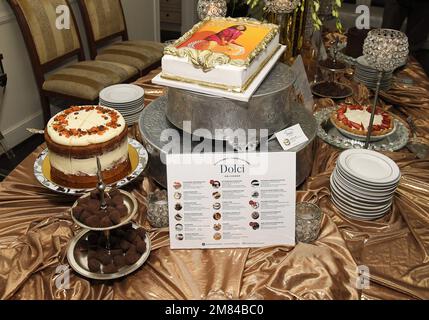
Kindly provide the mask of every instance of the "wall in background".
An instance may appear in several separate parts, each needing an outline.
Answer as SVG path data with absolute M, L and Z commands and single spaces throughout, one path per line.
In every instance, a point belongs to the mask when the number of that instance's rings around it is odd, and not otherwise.
M 25 129 L 29 127 L 42 128 L 42 116 L 38 92 L 30 61 L 21 32 L 13 14 L 6 0 L 0 0 L 0 51 L 4 56 L 3 62 L 8 78 L 8 84 L 4 95 L 0 89 L 0 128 L 6 139 L 7 144 L 12 147 L 18 144 L 30 136 Z M 128 28 L 130 39 L 153 40 L 160 36 L 156 34 L 155 0 L 122 0 Z M 73 10 L 76 16 L 84 45 L 86 46 L 86 39 L 79 11 L 75 0 L 71 0 Z

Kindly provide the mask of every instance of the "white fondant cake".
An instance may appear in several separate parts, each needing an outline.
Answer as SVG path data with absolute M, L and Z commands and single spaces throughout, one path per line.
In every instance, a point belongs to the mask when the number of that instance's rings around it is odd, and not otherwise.
M 165 79 L 180 81 L 237 92 L 244 92 L 249 85 L 279 48 L 279 31 L 278 26 L 271 24 L 265 24 L 252 20 L 240 18 L 236 19 L 230 18 L 210 18 L 198 24 L 181 38 L 172 45 L 166 47 L 162 61 L 162 72 L 161 76 Z

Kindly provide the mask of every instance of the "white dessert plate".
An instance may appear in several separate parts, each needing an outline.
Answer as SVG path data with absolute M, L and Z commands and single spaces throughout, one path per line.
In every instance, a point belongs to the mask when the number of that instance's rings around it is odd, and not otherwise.
M 383 208 L 391 203 L 393 198 L 388 199 L 390 200 L 385 201 L 379 205 L 372 204 L 361 201 L 358 201 L 354 200 L 350 197 L 344 196 L 346 195 L 338 191 L 331 185 L 332 196 L 333 196 L 343 203 L 348 205 L 355 209 L 364 210 L 368 212 L 368 213 L 371 212 L 379 210 Z
M 401 175 L 400 169 L 394 161 L 380 153 L 371 150 L 361 149 L 358 150 L 354 149 L 350 149 L 341 153 L 338 159 L 341 167 L 350 175 L 359 180 L 367 181 L 368 183 L 378 185 L 384 185 L 393 183 L 399 179 Z
M 342 187 L 336 182 L 334 177 L 331 177 L 331 191 L 336 195 L 346 200 L 350 199 L 355 205 L 359 205 L 365 207 L 376 207 L 385 205 L 393 199 L 394 194 L 383 197 L 376 198 L 365 195 L 359 195 L 354 193 L 349 190 Z
M 358 219 L 363 218 L 371 219 L 375 219 L 379 218 L 383 216 L 390 210 L 391 206 L 392 205 L 390 205 L 384 209 L 372 214 L 369 213 L 365 210 L 356 210 L 349 206 L 343 204 L 334 196 L 331 197 L 331 198 L 333 202 L 337 207 L 341 211 L 346 214 Z
M 363 215 L 370 216 L 378 215 L 382 213 L 386 210 L 391 207 L 392 203 L 392 201 L 386 203 L 382 206 L 374 207 L 362 207 L 348 200 L 343 200 L 345 199 L 335 193 L 331 194 L 337 201 L 338 202 L 345 207 L 355 211 L 358 212 Z
M 387 198 L 391 198 L 396 193 L 396 189 L 392 191 L 388 192 L 384 192 L 380 193 L 381 192 L 364 191 L 352 187 L 346 184 L 336 176 L 334 176 L 333 181 L 338 189 L 342 192 L 346 194 L 356 200 L 373 203 L 380 203 L 384 202 Z
M 356 214 L 348 210 L 344 209 L 341 208 L 334 198 L 332 198 L 332 201 L 334 204 L 339 210 L 341 214 L 347 218 L 349 218 L 355 220 L 359 220 L 368 221 L 375 220 L 379 219 L 383 217 L 387 214 L 389 210 L 383 213 L 377 215 L 371 216 L 365 216 L 360 214 Z
M 102 90 L 99 95 L 101 100 L 105 102 L 115 103 L 120 103 L 120 104 L 132 102 L 141 99 L 144 95 L 144 89 L 139 86 L 131 84 L 120 84 L 116 85 L 110 86 Z
M 100 105 L 111 107 L 119 109 L 127 109 L 131 107 L 138 106 L 142 105 L 144 102 L 144 98 L 141 99 L 127 103 L 110 103 L 105 101 L 101 99 L 98 101 L 100 101 Z
M 218 96 L 240 101 L 248 102 L 254 93 L 265 79 L 267 75 L 275 65 L 286 49 L 286 46 L 280 44 L 279 49 L 263 68 L 244 92 L 240 93 L 219 89 L 209 87 L 205 86 L 178 81 L 171 80 L 165 79 L 161 77 L 161 73 L 156 76 L 152 81 L 152 83 L 159 85 L 198 92 L 211 95 Z
M 388 193 L 394 191 L 397 187 L 400 179 L 390 184 L 378 185 L 369 183 L 366 181 L 360 180 L 348 174 L 338 165 L 335 170 L 336 176 L 341 180 L 352 187 L 364 191 L 362 192 L 384 193 Z
M 384 204 L 391 200 L 394 196 L 394 192 L 390 194 L 388 194 L 381 196 L 377 196 L 365 194 L 361 194 L 354 190 L 342 185 L 336 180 L 335 176 L 331 176 L 331 188 L 335 193 L 344 197 L 348 199 L 349 197 L 353 201 L 357 202 L 357 204 L 372 206 L 376 206 Z
M 53 182 L 50 177 L 50 165 L 48 155 L 48 149 L 45 149 L 37 158 L 34 164 L 34 174 L 37 180 L 45 187 L 55 192 L 73 196 L 80 196 L 96 188 L 94 184 L 94 188 L 80 189 L 64 187 Z M 136 140 L 132 139 L 129 139 L 129 153 L 131 164 L 131 171 L 127 176 L 120 180 L 109 185 L 111 187 L 120 188 L 135 180 L 146 168 L 148 161 L 148 154 L 143 145 Z

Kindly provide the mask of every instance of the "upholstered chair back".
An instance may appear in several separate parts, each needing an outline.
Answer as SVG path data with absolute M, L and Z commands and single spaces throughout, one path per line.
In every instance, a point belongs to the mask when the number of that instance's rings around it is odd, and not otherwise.
M 71 9 L 67 0 L 9 0 L 9 3 L 17 14 L 17 18 L 25 21 L 20 21 L 21 27 L 24 27 L 28 33 L 24 32 L 24 36 L 30 38 L 26 42 L 30 41 L 33 45 L 38 57 L 40 66 L 65 56 L 81 49 L 81 45 L 79 35 Z M 57 28 L 57 20 L 62 12 L 57 13 L 58 6 L 68 6 L 70 12 L 69 27 L 61 28 Z
M 122 6 L 120 0 L 80 0 L 84 7 L 83 10 L 87 10 L 88 21 L 90 25 L 90 31 L 92 34 L 94 41 L 97 42 L 113 35 L 117 35 L 126 31 L 126 26 Z

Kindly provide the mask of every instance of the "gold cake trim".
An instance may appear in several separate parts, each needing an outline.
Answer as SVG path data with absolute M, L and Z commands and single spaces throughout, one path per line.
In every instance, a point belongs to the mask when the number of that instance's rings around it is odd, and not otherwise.
M 197 24 L 190 30 L 172 44 L 168 46 L 164 49 L 164 55 L 170 55 L 182 58 L 187 58 L 195 67 L 200 68 L 205 72 L 207 72 L 219 65 L 225 65 L 227 64 L 239 67 L 248 67 L 254 59 L 260 55 L 267 47 L 270 43 L 279 33 L 279 26 L 273 24 L 265 23 L 255 20 L 247 18 L 238 18 L 208 17 Z M 267 26 L 272 29 L 269 32 L 256 48 L 250 53 L 247 59 L 243 60 L 239 60 L 231 59 L 227 54 L 214 52 L 210 50 L 198 50 L 191 48 L 182 48 L 178 49 L 177 47 L 191 38 L 196 31 L 207 22 L 212 20 L 237 23 L 243 23 L 258 26 L 262 25 Z
M 242 93 L 246 91 L 256 77 L 260 74 L 267 64 L 277 53 L 281 48 L 280 44 L 277 49 L 264 61 L 254 73 L 245 83 L 242 87 L 227 86 L 222 84 L 206 82 L 206 81 L 195 80 L 178 76 L 173 75 L 162 72 L 160 77 L 169 80 L 178 81 L 193 84 L 200 85 L 205 87 L 219 89 L 237 93 Z

